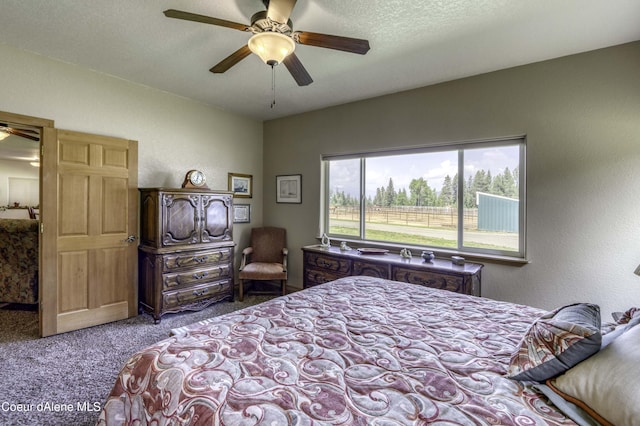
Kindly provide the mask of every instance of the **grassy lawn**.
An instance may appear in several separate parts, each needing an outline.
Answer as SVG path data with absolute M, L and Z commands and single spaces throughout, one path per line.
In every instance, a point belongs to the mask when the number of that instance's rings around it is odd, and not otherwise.
M 372 230 L 367 230 L 366 235 L 367 240 L 384 241 L 401 243 L 409 245 L 452 248 L 456 248 L 457 244 L 455 240 L 433 237 L 423 236 L 414 234 L 395 232 Z M 335 226 L 330 228 L 330 233 L 344 235 L 358 236 L 358 230 L 353 228 Z M 471 247 L 498 250 L 513 250 L 513 248 L 499 246 L 488 244 L 473 242 L 468 242 L 466 246 Z
M 409 245 L 420 245 L 455 248 L 457 246 L 456 241 L 440 238 L 428 237 L 405 233 L 371 230 L 367 230 L 366 237 L 369 240 L 386 241 L 402 243 L 405 243 Z M 357 231 L 352 228 L 344 227 L 331 227 L 330 233 L 345 235 L 357 235 Z

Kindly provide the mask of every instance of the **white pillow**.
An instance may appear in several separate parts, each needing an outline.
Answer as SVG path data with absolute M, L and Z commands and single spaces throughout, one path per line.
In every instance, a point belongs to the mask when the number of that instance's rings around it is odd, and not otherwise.
M 566 399 L 580 406 L 600 421 L 611 424 L 620 425 L 629 425 L 636 424 L 640 418 L 640 327 L 636 326 L 616 339 L 598 353 L 583 361 L 556 378 L 546 383 Z

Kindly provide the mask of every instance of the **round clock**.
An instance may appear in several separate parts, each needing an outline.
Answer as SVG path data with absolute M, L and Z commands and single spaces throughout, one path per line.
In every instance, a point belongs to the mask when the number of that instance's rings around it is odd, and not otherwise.
M 206 188 L 205 184 L 206 182 L 206 177 L 204 173 L 199 170 L 190 170 L 186 175 L 182 187 L 185 188 Z

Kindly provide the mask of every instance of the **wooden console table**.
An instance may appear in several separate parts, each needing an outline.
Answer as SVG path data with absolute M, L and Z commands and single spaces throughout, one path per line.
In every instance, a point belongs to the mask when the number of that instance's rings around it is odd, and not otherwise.
M 404 259 L 400 255 L 391 253 L 381 254 L 363 254 L 354 249 L 343 251 L 336 247 L 324 248 L 319 245 L 303 246 L 304 268 L 304 289 L 346 276 L 359 275 L 371 276 L 416 284 L 471 295 L 480 296 L 481 290 L 481 274 L 482 264 L 467 262 L 463 265 L 455 265 L 449 260 L 436 258 L 431 262 L 424 262 L 421 257 L 416 256 L 411 259 Z

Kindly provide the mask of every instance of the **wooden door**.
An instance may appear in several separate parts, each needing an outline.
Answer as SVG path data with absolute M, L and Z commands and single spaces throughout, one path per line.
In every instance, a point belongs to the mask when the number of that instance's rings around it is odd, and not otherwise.
M 40 327 L 42 337 L 118 320 L 137 315 L 137 228 L 138 224 L 137 163 L 137 141 L 52 129 L 44 129 L 42 160 L 43 192 L 42 197 L 43 209 L 41 217 L 42 230 Z

